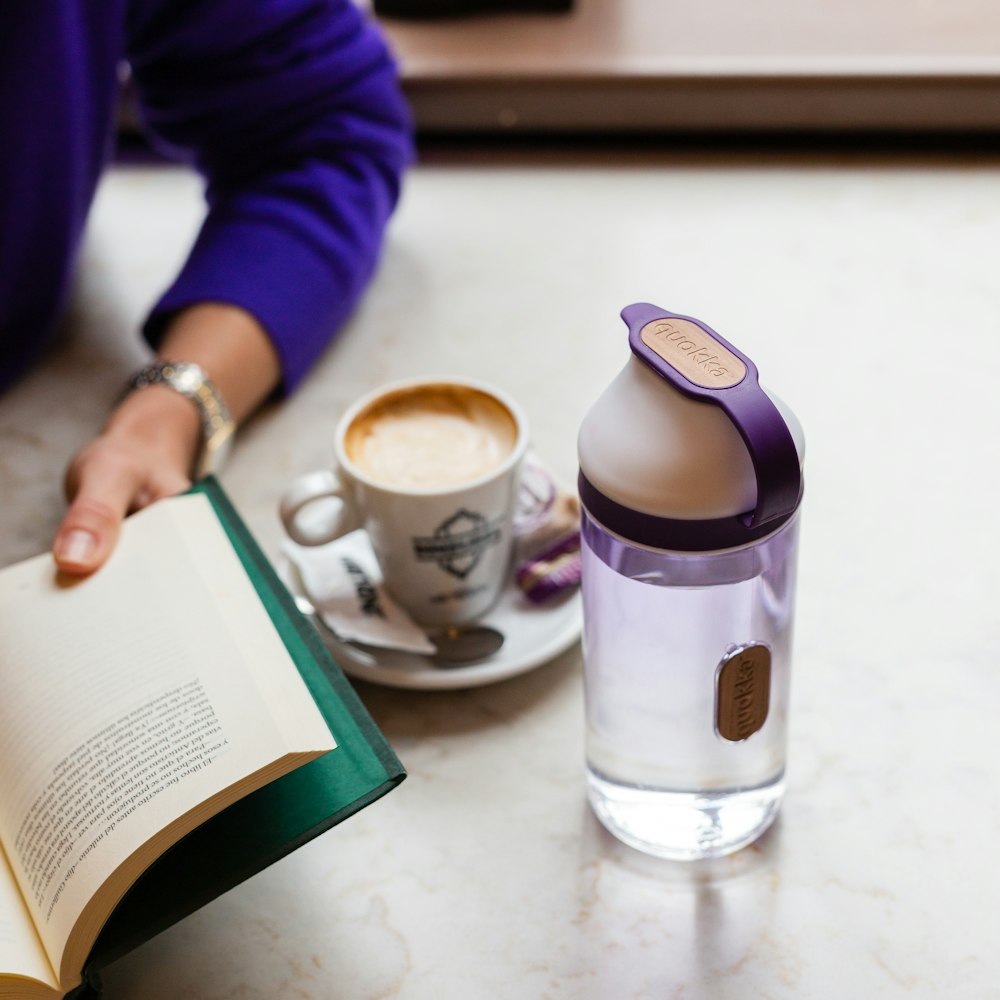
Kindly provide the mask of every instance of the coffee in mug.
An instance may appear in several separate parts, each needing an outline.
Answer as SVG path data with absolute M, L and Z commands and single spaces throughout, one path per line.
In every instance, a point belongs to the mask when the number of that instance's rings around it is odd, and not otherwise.
M 346 431 L 343 448 L 347 457 L 360 472 L 384 487 L 408 490 L 430 490 L 445 489 L 486 476 L 502 465 L 514 450 L 518 439 L 518 426 L 509 409 L 494 396 L 469 386 L 444 383 L 400 390 L 381 397 L 353 419 Z
M 496 602 L 509 575 L 521 467 L 528 443 L 527 423 L 519 406 L 505 394 L 478 381 L 436 377 L 397 383 L 375 391 L 351 406 L 338 423 L 334 438 L 336 469 L 309 473 L 290 484 L 279 510 L 287 532 L 298 544 L 321 545 L 360 526 L 367 529 L 388 590 L 419 624 L 436 626 L 456 624 L 480 617 Z M 310 515 L 319 500 L 339 502 L 319 530 Z

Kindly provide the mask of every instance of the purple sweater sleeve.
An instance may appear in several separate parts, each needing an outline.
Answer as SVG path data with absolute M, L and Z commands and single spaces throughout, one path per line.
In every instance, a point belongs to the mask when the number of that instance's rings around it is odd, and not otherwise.
M 167 0 L 133 5 L 129 57 L 145 120 L 159 140 L 192 159 L 207 178 L 208 215 L 184 268 L 150 315 L 144 333 L 154 346 L 172 312 L 199 301 L 221 301 L 241 306 L 256 316 L 270 336 L 281 359 L 284 391 L 292 390 L 352 310 L 376 264 L 385 224 L 396 202 L 402 173 L 412 156 L 410 118 L 398 86 L 395 67 L 380 37 L 349 0 Z

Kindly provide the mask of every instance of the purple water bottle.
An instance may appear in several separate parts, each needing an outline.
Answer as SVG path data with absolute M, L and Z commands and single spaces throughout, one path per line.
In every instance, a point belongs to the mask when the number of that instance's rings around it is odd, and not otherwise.
M 588 793 L 597 817 L 621 840 L 647 852 L 676 860 L 727 855 L 754 840 L 774 821 L 783 796 L 803 437 L 797 420 L 782 402 L 759 386 L 753 362 L 701 321 L 641 302 L 623 310 L 632 352 L 627 364 L 585 416 L 579 435 Z

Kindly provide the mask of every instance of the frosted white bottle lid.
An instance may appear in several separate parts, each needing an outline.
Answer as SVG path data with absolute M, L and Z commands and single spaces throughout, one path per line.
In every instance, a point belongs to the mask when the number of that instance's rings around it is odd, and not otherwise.
M 627 307 L 621 314 L 629 327 L 631 358 L 586 415 L 578 439 L 581 499 L 591 514 L 608 528 L 638 543 L 679 550 L 706 550 L 741 545 L 772 532 L 793 515 L 801 499 L 804 440 L 799 422 L 785 404 L 758 386 L 756 366 L 703 322 L 642 303 Z

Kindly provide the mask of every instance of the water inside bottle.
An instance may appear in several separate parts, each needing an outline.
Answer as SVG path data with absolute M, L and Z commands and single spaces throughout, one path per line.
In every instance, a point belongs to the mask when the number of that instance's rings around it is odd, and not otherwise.
M 584 511 L 582 543 L 588 792 L 595 813 L 618 838 L 644 851 L 669 858 L 692 859 L 725 855 L 753 841 L 771 824 L 780 806 L 783 788 L 788 711 L 791 628 L 793 613 L 797 518 L 772 535 L 743 549 L 712 553 L 674 553 L 637 546 L 607 532 Z M 770 690 L 764 724 L 744 741 L 723 738 L 717 727 L 717 679 L 720 666 L 734 648 L 761 643 L 770 650 Z

